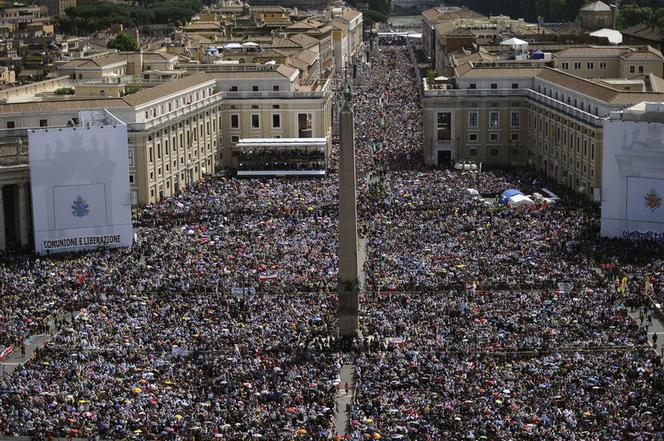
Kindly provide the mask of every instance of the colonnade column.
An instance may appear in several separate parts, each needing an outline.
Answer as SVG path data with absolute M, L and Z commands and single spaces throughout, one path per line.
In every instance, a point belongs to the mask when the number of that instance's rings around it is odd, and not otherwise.
M 28 214 L 28 197 L 27 184 L 22 183 L 18 185 L 18 195 L 19 217 L 19 238 L 21 246 L 28 246 L 30 241 L 29 238 L 29 228 L 30 218 Z
M 3 187 L 4 186 L 0 185 L 0 250 L 4 251 L 6 248 L 5 225 L 4 205 L 3 192 Z

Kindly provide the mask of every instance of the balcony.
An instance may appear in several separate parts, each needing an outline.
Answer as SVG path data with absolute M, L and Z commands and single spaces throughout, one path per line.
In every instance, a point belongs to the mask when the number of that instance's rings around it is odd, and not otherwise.
M 217 93 L 193 103 L 179 108 L 141 123 L 129 123 L 127 124 L 130 131 L 145 131 L 180 118 L 190 116 L 195 112 L 206 108 L 210 106 L 221 102 L 223 95 L 222 93 Z
M 8 131 L 0 131 L 1 132 L 9 132 L 7 133 L 0 133 L 0 167 L 9 167 L 29 164 L 28 163 L 28 150 L 27 131 L 23 130 L 21 134 L 14 130 Z
M 475 97 L 479 98 L 484 97 L 525 97 L 531 101 L 539 103 L 568 115 L 585 123 L 598 127 L 602 127 L 605 119 L 588 112 L 579 109 L 531 89 L 444 89 L 429 89 L 425 80 L 424 95 L 425 98 L 433 98 L 440 97 L 445 98 L 460 99 Z

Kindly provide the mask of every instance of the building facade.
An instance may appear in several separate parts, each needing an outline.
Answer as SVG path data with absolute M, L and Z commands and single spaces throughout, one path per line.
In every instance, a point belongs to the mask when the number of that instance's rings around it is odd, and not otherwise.
M 9 247 L 16 248 L 28 247 L 31 242 L 31 208 L 29 182 L 29 170 L 26 158 L 17 164 L 9 165 L 0 165 L 0 252 L 5 250 Z
M 426 164 L 448 166 L 460 160 L 471 160 L 488 165 L 528 165 L 560 183 L 599 201 L 601 196 L 603 131 L 604 124 L 611 112 L 645 100 L 664 100 L 664 91 L 657 83 L 633 90 L 622 90 L 609 84 L 583 78 L 536 62 L 493 61 L 463 64 L 455 69 L 454 84 L 425 85 L 423 102 L 425 139 L 424 151 Z
M 603 28 L 614 28 L 614 10 L 608 5 L 601 1 L 592 1 L 580 8 L 579 15 L 581 26 L 587 30 L 595 30 Z
M 203 71 L 169 82 L 146 88 L 126 96 L 82 99 L 75 96 L 68 99 L 46 92 L 66 87 L 72 81 L 71 86 L 78 88 L 86 86 L 66 77 L 50 80 L 42 88 L 32 85 L 27 89 L 12 94 L 10 89 L 3 92 L 8 102 L 0 105 L 0 129 L 13 130 L 41 127 L 60 127 L 79 124 L 78 111 L 107 109 L 128 127 L 130 192 L 132 205 L 146 205 L 170 196 L 222 168 L 237 168 L 237 162 L 234 158 L 234 146 L 243 138 L 324 138 L 331 149 L 331 79 L 323 78 L 312 84 L 300 84 L 301 71 L 285 65 L 246 65 L 241 67 L 225 66 L 209 66 L 210 72 Z
M 339 73 L 343 71 L 352 61 L 354 56 L 361 48 L 363 37 L 363 22 L 362 13 L 351 8 L 330 8 L 331 19 L 330 24 L 333 29 L 332 35 L 333 39 L 335 63 L 335 71 Z

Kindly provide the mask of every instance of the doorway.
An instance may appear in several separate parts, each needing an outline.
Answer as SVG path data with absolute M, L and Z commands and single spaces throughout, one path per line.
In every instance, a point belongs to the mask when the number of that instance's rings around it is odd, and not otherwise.
M 440 168 L 448 168 L 452 166 L 452 152 L 450 151 L 438 151 L 437 154 L 437 166 Z

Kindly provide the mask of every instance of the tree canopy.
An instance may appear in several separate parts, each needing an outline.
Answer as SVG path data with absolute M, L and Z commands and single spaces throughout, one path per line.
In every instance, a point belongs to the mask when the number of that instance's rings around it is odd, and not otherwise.
M 64 33 L 81 35 L 101 30 L 120 23 L 126 27 L 154 24 L 165 24 L 180 25 L 189 21 L 201 8 L 200 0 L 146 0 L 137 5 L 129 4 L 118 4 L 103 2 L 78 6 L 66 9 L 66 16 L 58 18 L 58 29 Z
M 655 7 L 655 2 L 649 2 L 652 4 L 645 4 L 631 3 L 623 6 L 621 9 L 617 19 L 617 24 L 618 28 L 622 29 L 642 23 L 645 23 L 657 28 L 664 29 L 664 7 Z
M 138 44 L 136 40 L 133 36 L 126 32 L 122 32 L 117 35 L 115 39 L 109 41 L 107 47 L 112 49 L 116 49 L 120 51 L 135 51 L 139 49 Z
M 513 18 L 522 18 L 534 22 L 541 16 L 545 22 L 570 22 L 575 20 L 578 14 L 579 9 L 586 3 L 586 0 L 452 0 L 448 3 L 467 7 L 486 15 L 507 15 Z

